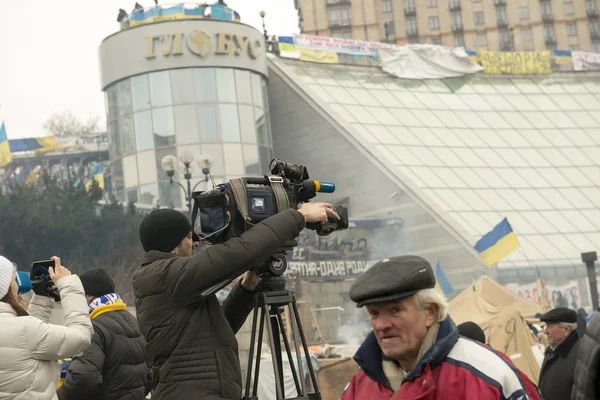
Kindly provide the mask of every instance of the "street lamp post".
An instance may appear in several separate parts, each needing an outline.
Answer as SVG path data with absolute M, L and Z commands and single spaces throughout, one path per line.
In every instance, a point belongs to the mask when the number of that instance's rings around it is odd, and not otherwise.
M 265 24 L 265 20 L 266 12 L 261 10 L 259 14 L 262 20 L 263 33 L 266 41 L 268 41 L 268 36 Z
M 162 158 L 161 162 L 161 166 L 169 178 L 170 185 L 177 184 L 183 191 L 185 196 L 189 214 L 191 215 L 192 207 L 192 194 L 196 188 L 202 181 L 199 181 L 192 189 L 191 184 L 192 175 L 194 168 L 193 164 L 194 158 L 192 154 L 186 151 L 180 156 L 179 161 L 174 155 L 168 155 Z M 211 157 L 207 155 L 202 155 L 197 161 L 197 165 L 201 168 L 202 172 L 205 176 L 204 182 L 208 183 L 212 161 Z M 183 176 L 187 183 L 187 188 L 173 179 L 176 170 L 180 170 L 184 174 Z M 173 208 L 173 204 L 171 204 L 171 208 Z

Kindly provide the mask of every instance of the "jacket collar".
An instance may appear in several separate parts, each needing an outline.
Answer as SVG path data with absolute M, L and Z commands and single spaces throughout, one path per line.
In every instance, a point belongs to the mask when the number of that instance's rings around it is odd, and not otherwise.
M 579 339 L 579 337 L 576 330 L 572 332 L 571 333 L 554 351 L 556 354 L 563 358 L 567 357 L 571 349 Z
M 407 376 L 405 380 L 412 380 L 421 375 L 428 364 L 432 370 L 441 364 L 458 340 L 458 330 L 452 319 L 448 316 L 445 320 L 440 323 L 440 327 L 434 344 L 423 356 L 418 362 L 414 370 Z M 383 371 L 382 362 L 382 353 L 373 331 L 371 331 L 356 353 L 354 359 L 360 367 L 372 380 L 385 386 L 391 389 L 391 386 L 388 379 Z
M 152 250 L 150 251 L 145 253 L 143 257 L 142 256 L 142 261 L 141 265 L 144 266 L 160 260 L 168 259 L 176 257 L 178 257 L 176 254 L 163 252 Z
M 11 314 L 16 316 L 17 315 L 16 311 L 12 308 L 12 306 L 4 302 L 0 302 L 0 314 Z

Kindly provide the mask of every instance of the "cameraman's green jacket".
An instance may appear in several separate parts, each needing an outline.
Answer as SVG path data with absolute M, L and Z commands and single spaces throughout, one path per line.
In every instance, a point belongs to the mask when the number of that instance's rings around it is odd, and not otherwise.
M 134 274 L 133 284 L 138 322 L 147 342 L 147 356 L 153 367 L 153 400 L 203 399 L 208 400 L 224 399 L 237 400 L 241 398 L 241 371 L 238 356 L 238 349 L 235 333 L 241 328 L 253 306 L 253 295 L 244 291 L 238 282 L 221 307 L 215 295 L 202 299 L 201 292 L 228 277 L 237 276 L 266 260 L 286 242 L 295 238 L 304 227 L 304 219 L 300 213 L 294 210 L 286 210 L 261 222 L 238 238 L 232 239 L 223 244 L 208 247 L 192 257 L 180 257 L 173 254 L 154 251 L 146 253 L 141 265 Z

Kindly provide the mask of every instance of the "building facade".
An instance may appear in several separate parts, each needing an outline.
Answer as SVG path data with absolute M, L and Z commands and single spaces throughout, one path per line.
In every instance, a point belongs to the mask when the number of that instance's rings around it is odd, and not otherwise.
M 203 155 L 209 155 L 213 161 L 212 172 L 218 182 L 235 177 L 259 174 L 268 167 L 272 154 L 272 142 L 269 123 L 267 93 L 267 69 L 263 35 L 255 29 L 242 23 L 206 19 L 169 21 L 143 25 L 121 31 L 106 38 L 100 46 L 101 84 L 105 92 L 110 156 L 113 175 L 113 193 L 118 200 L 124 202 L 132 201 L 141 205 L 184 206 L 185 194 L 177 184 L 171 184 L 166 173 L 161 167 L 161 160 L 169 154 L 178 158 L 191 155 L 197 160 Z M 192 172 L 191 186 L 204 190 L 204 177 L 197 164 Z M 177 181 L 184 182 L 183 172 L 178 167 L 173 178 Z
M 462 46 L 475 50 L 506 51 L 577 50 L 600 52 L 600 5 L 598 0 L 294 0 L 299 16 L 301 32 L 306 34 L 402 44 L 411 43 L 427 43 L 457 47 Z

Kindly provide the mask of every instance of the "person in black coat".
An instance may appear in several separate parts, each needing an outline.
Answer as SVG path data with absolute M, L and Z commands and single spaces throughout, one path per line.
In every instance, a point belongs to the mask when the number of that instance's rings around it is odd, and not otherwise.
M 577 326 L 577 313 L 573 310 L 566 308 L 555 308 L 542 316 L 540 319 L 547 324 L 544 332 L 548 338 L 549 346 L 546 351 L 540 374 L 539 383 L 539 388 L 542 394 L 544 400 L 566 400 L 570 399 L 574 381 L 574 372 L 581 342 L 576 330 Z
M 115 292 L 115 284 L 104 269 L 96 268 L 87 271 L 80 275 L 88 303 L 90 316 L 94 330 L 91 346 L 79 356 L 74 357 L 68 368 L 68 373 L 64 382 L 57 392 L 58 400 L 143 400 L 148 393 L 150 386 L 148 381 L 149 371 L 146 361 L 145 350 L 146 342 L 140 330 L 135 317 L 126 309 L 126 305 Z
M 573 390 L 571 400 L 600 400 L 600 314 L 596 313 L 590 321 L 585 334 L 581 341 L 581 344 L 575 369 Z

